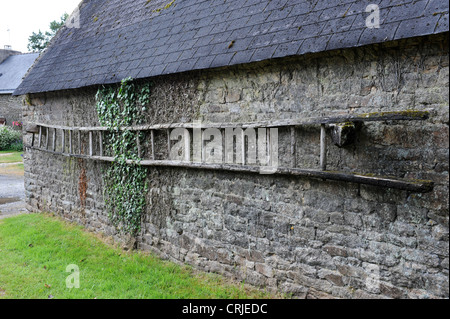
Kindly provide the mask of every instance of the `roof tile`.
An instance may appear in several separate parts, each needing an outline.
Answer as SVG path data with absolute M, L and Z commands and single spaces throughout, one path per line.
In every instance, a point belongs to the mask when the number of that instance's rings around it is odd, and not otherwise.
M 364 45 L 373 43 L 377 43 L 381 42 L 390 41 L 394 39 L 395 32 L 397 31 L 400 22 L 393 22 L 395 23 L 386 24 L 382 25 L 382 27 L 378 29 L 372 28 L 374 29 L 365 28 L 360 38 L 359 43 L 360 45 Z
M 278 46 L 276 51 L 274 55 L 271 57 L 275 58 L 296 55 L 300 48 L 302 43 L 297 41 L 293 41 L 291 42 L 283 43 Z
M 59 31 L 52 44 L 42 55 L 15 92 L 16 95 L 111 83 L 121 80 L 120 76 L 142 78 L 165 74 L 245 63 L 268 59 L 378 43 L 398 39 L 448 32 L 448 1 L 436 0 L 374 0 L 370 3 L 379 4 L 381 24 L 379 29 L 369 29 L 365 23 L 371 12 L 366 12 L 368 1 L 350 0 L 237 0 L 218 1 L 196 0 L 176 0 L 169 7 L 170 0 L 149 1 L 145 0 L 109 0 L 107 4 L 102 0 L 84 0 L 80 6 L 81 27 L 77 29 L 64 27 Z
M 419 36 L 428 34 L 433 33 L 435 29 L 440 18 L 439 14 L 429 18 L 422 17 L 411 20 L 402 21 L 399 26 L 396 33 L 395 32 L 394 40 L 410 37 Z
M 436 28 L 434 32 L 437 33 L 444 32 L 448 32 L 449 30 L 449 15 L 448 13 L 446 14 L 441 14 L 441 16 L 437 24 Z

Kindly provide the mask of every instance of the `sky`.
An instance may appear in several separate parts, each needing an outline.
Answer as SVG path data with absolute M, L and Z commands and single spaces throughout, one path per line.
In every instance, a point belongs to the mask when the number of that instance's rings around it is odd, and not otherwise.
M 28 38 L 32 33 L 40 30 L 43 32 L 48 31 L 50 22 L 55 20 L 59 21 L 61 16 L 65 13 L 71 14 L 82 0 L 0 0 L 0 49 L 3 49 L 5 45 L 11 45 L 13 50 L 19 51 L 24 53 L 28 52 L 27 46 L 28 42 Z

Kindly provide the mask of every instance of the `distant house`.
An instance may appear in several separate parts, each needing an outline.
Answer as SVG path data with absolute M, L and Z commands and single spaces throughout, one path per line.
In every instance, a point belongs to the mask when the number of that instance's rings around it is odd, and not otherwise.
M 97 232 L 108 234 L 140 249 L 152 251 L 168 259 L 302 298 L 449 298 L 449 158 L 449 3 L 443 0 L 217 0 L 83 0 L 75 26 L 62 28 L 14 94 L 27 96 L 23 116 L 30 128 L 26 136 L 25 170 L 27 202 L 31 211 L 51 211 Z M 135 84 L 151 87 L 140 114 L 146 122 L 122 129 L 137 155 L 149 187 L 117 197 L 108 197 L 107 184 L 118 175 L 104 173 L 116 164 L 111 149 L 117 130 L 107 132 L 97 110 L 115 110 L 115 118 L 124 117 L 140 104 L 130 103 L 119 114 L 113 93 L 97 107 L 97 93 L 112 92 L 126 77 L 136 78 Z M 123 218 L 136 217 L 130 198 L 147 205 L 142 215 L 131 221 L 141 226 L 131 239 L 119 231 L 110 214 L 118 206 L 128 208 Z M 127 176 L 120 175 L 114 189 L 134 189 Z M 232 130 L 231 156 L 227 158 L 226 133 Z M 201 153 L 190 142 L 200 136 Z M 259 169 L 270 160 L 273 170 Z M 254 136 L 263 142 L 252 149 Z M 183 152 L 172 152 L 174 146 L 184 146 Z M 175 161 L 170 155 L 183 156 Z M 213 154 L 214 163 L 207 162 Z
M 22 122 L 22 98 L 11 95 L 21 83 L 23 78 L 38 56 L 39 54 L 35 53 L 25 54 L 21 54 L 20 52 L 8 50 L 0 50 L 0 119 L 10 126 L 13 121 Z

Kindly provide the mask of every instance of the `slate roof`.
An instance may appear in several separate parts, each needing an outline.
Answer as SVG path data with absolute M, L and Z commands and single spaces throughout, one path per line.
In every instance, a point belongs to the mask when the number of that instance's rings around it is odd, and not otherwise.
M 39 54 L 21 54 L 10 56 L 3 61 L 0 65 L 0 94 L 11 94 L 15 91 L 22 81 L 22 79 L 26 74 L 29 69 L 33 64 Z
M 99 84 L 115 83 L 126 77 L 143 78 L 192 70 L 219 67 L 252 62 L 268 59 L 364 45 L 412 37 L 449 32 L 449 3 L 444 0 L 209 0 L 84 0 L 80 5 L 80 28 L 63 28 L 16 91 L 15 95 L 76 88 Z M 378 4 L 380 9 L 381 25 L 379 29 L 368 29 L 365 22 L 370 13 L 365 13 L 368 4 Z

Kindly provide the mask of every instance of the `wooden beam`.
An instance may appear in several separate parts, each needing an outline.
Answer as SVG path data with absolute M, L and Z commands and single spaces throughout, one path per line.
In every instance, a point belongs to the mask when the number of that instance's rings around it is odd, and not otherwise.
M 99 135 L 99 151 L 101 158 L 103 155 L 103 131 L 98 131 Z
M 267 129 L 267 160 L 266 162 L 268 166 L 271 166 L 272 164 L 272 157 L 271 155 L 272 151 L 272 147 L 271 138 L 270 129 Z
M 78 150 L 80 155 L 82 154 L 82 150 L 81 137 L 81 131 L 78 130 Z
M 38 148 L 42 147 L 41 146 L 42 138 L 42 126 L 39 126 L 39 133 L 38 144 Z
M 168 157 L 170 157 L 171 147 L 170 132 L 170 130 L 168 129 L 166 129 L 167 137 L 168 153 Z
M 290 140 L 291 152 L 291 166 L 292 168 L 296 167 L 296 134 L 295 127 L 293 126 L 290 128 L 291 132 Z
M 69 154 L 72 154 L 73 152 L 72 137 L 72 130 L 69 130 Z
M 222 141 L 221 140 L 222 146 L 222 159 L 223 163 L 226 163 L 227 158 L 226 157 L 226 151 L 225 151 L 227 146 L 226 143 L 226 133 L 225 129 L 221 129 Z M 194 149 L 193 152 L 195 152 Z M 194 148 L 194 145 L 193 146 Z M 194 160 L 195 162 L 195 159 Z
M 136 134 L 136 142 L 138 154 L 138 157 L 141 158 L 141 150 L 140 135 L 140 131 L 137 131 Z
M 71 154 L 73 153 L 72 134 L 73 131 L 71 130 L 69 130 L 69 153 Z
M 325 124 L 322 124 L 321 126 L 320 145 L 320 167 L 322 171 L 325 171 L 327 166 L 327 153 L 326 134 L 326 128 Z
M 407 111 L 375 112 L 371 113 L 354 114 L 350 114 L 328 117 L 318 117 L 291 119 L 272 121 L 246 122 L 235 123 L 231 122 L 227 123 L 202 123 L 202 128 L 255 128 L 262 127 L 271 128 L 287 126 L 295 126 L 329 124 L 335 124 L 347 122 L 365 122 L 388 121 L 419 121 L 426 120 L 431 116 L 428 110 L 423 111 L 409 110 Z M 119 130 L 141 131 L 152 130 L 158 130 L 178 128 L 194 128 L 196 123 L 171 123 L 169 124 L 163 124 L 145 125 L 125 127 L 120 127 Z M 82 131 L 107 131 L 111 128 L 105 127 L 76 127 L 56 126 L 39 123 L 33 123 L 38 126 L 62 129 L 74 129 Z
M 49 127 L 47 127 L 46 130 L 46 148 L 48 151 L 49 145 Z
M 241 132 L 241 137 L 242 141 L 241 146 L 242 165 L 245 165 L 246 163 L 246 155 L 245 138 L 245 132 L 243 129 Z M 236 160 L 237 162 L 237 159 Z
M 371 176 L 355 173 L 328 171 L 309 169 L 291 168 L 279 167 L 274 171 L 274 175 L 290 175 L 299 176 L 329 180 L 339 181 L 383 187 L 422 193 L 430 192 L 434 186 L 433 181 L 423 180 L 406 180 L 393 177 Z M 256 173 L 260 174 L 262 167 L 258 166 L 241 165 L 233 164 L 214 164 L 164 160 L 142 160 L 139 164 L 143 166 L 166 167 L 175 167 L 199 169 L 212 170 L 223 170 L 233 172 L 252 173 Z M 30 149 L 38 150 L 52 154 L 85 159 L 114 162 L 114 157 L 106 157 L 69 154 L 40 149 L 32 146 L 25 146 Z M 135 161 L 128 160 L 128 164 L 138 164 Z
M 55 127 L 53 130 L 52 145 L 52 150 L 55 151 L 56 149 L 56 136 L 57 130 Z
M 152 156 L 152 160 L 155 160 L 155 143 L 154 130 L 149 131 L 151 132 L 151 148 Z
M 65 130 L 62 130 L 62 152 L 65 153 Z
M 142 161 L 140 165 L 151 166 L 183 167 L 212 170 L 224 170 L 234 172 L 257 173 L 261 174 L 264 169 L 271 168 L 274 174 L 302 176 L 378 186 L 405 190 L 415 192 L 430 192 L 433 188 L 433 182 L 427 181 L 405 180 L 391 177 L 367 176 L 362 174 L 327 171 L 326 125 L 335 123 L 350 122 L 355 122 L 417 120 L 424 120 L 429 118 L 429 111 L 402 111 L 396 112 L 373 113 L 341 116 L 258 122 L 248 123 L 217 123 L 203 124 L 203 128 L 216 128 L 223 129 L 231 127 L 236 128 L 267 128 L 268 166 L 263 167 L 246 165 L 245 160 L 245 135 L 242 136 L 242 155 L 243 165 L 229 164 L 217 164 L 182 162 L 166 160 L 155 160 L 155 130 L 167 130 L 167 143 L 169 155 L 171 150 L 170 129 L 175 128 L 195 128 L 196 123 L 182 123 L 138 126 L 119 128 L 123 130 L 137 131 L 138 156 L 141 156 L 141 148 L 139 136 L 139 131 L 150 130 L 151 134 L 151 160 Z M 76 128 L 38 124 L 39 128 L 39 146 L 35 147 L 33 137 L 32 145 L 26 147 L 36 149 L 53 154 L 95 160 L 113 162 L 115 157 L 103 157 L 102 140 L 102 132 L 109 128 L 97 127 L 88 128 L 84 127 Z M 296 134 L 295 127 L 303 125 L 310 125 L 317 124 L 321 125 L 320 148 L 320 170 L 311 170 L 296 168 Z M 278 163 L 274 163 L 275 158 L 270 158 L 275 151 L 278 135 L 272 136 L 271 131 L 279 127 L 290 127 L 291 131 L 291 163 L 290 168 L 277 167 Z M 55 152 L 56 131 L 53 137 L 53 149 L 49 150 L 49 128 L 56 130 L 60 128 L 63 132 L 63 145 L 62 152 Z M 82 131 L 89 133 L 89 155 L 83 155 L 81 136 Z M 93 135 L 95 131 L 99 131 L 100 151 L 100 156 L 93 156 Z M 73 154 L 72 143 L 72 130 L 78 131 L 78 155 Z M 65 154 L 65 134 L 64 130 L 69 130 L 70 154 Z M 45 149 L 42 149 L 42 131 L 45 127 L 47 131 Z
M 93 156 L 93 132 L 91 131 L 89 131 L 89 155 L 92 156 Z
M 278 167 L 279 162 L 279 151 L 278 142 L 279 144 L 278 128 L 270 128 L 270 142 L 271 146 L 270 163 L 271 169 Z

